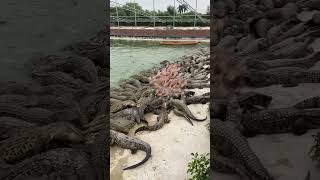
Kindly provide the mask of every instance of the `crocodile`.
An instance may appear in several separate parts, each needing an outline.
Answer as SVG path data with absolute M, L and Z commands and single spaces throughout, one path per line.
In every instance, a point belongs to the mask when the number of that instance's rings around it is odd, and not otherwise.
M 155 97 L 154 96 L 150 96 L 148 97 L 142 97 L 138 100 L 137 104 L 139 115 L 141 120 L 145 120 L 144 115 L 144 113 L 147 107 L 152 104 L 152 103 L 155 99 Z
M 29 129 L 27 131 L 25 127 L 23 132 L 16 133 L 16 135 L 1 142 L 0 149 L 0 159 L 8 163 L 13 163 L 20 160 L 24 159 L 28 156 L 33 155 L 40 152 L 44 149 L 46 145 L 53 141 L 58 141 L 74 143 L 80 143 L 84 140 L 80 130 L 79 130 L 69 123 L 63 122 L 53 123 L 45 126 L 37 127 L 32 127 Z
M 246 113 L 242 115 L 241 120 L 242 129 L 243 133 L 247 136 L 253 136 L 256 134 L 264 134 L 283 133 L 292 132 L 297 135 L 304 134 L 308 129 L 317 128 L 320 126 L 320 122 L 318 121 L 320 114 L 320 110 L 307 110 L 292 108 L 280 108 L 278 109 L 272 109 L 262 110 L 257 112 L 251 113 Z
M 109 145 L 111 140 L 109 136 L 110 136 L 108 132 L 109 130 L 109 128 L 105 128 L 105 129 L 100 130 L 97 137 L 95 139 L 92 153 L 92 157 L 91 159 L 95 166 L 96 174 L 98 176 L 97 180 L 106 180 L 108 177 L 109 179 L 109 157 L 110 159 L 109 152 L 110 154 Z
M 248 55 L 253 54 L 264 49 L 268 46 L 267 40 L 264 38 L 260 38 L 253 40 L 249 42 L 245 48 L 238 52 L 239 57 L 240 56 L 244 56 Z
M 20 162 L 8 168 L 8 170 L 2 175 L 0 175 L 0 180 L 6 180 L 25 179 L 39 177 L 53 173 L 54 173 L 61 178 L 64 179 L 71 176 L 77 177 L 82 180 L 91 180 L 95 179 L 95 174 L 93 169 L 90 164 L 90 158 L 88 154 L 81 150 L 76 149 L 72 148 L 57 148 L 59 149 L 54 149 L 38 154 Z
M 14 82 L 10 81 L 8 82 L 4 82 L 0 83 L 0 94 L 14 94 L 27 95 L 31 95 L 40 93 L 43 91 L 43 87 L 38 84 L 33 82 L 32 83 L 28 83 Z
M 132 153 L 136 153 L 138 151 L 136 150 L 141 150 L 145 152 L 146 153 L 146 157 L 140 162 L 134 165 L 125 168 L 122 170 L 127 170 L 135 168 L 141 165 L 147 161 L 151 156 L 151 146 L 147 143 L 134 137 L 131 137 L 113 130 L 110 130 L 111 145 L 113 145 L 114 144 L 126 149 L 130 149 Z
M 73 45 L 68 46 L 63 49 L 65 50 L 69 50 L 80 56 L 89 58 L 91 60 L 97 65 L 101 67 L 106 68 L 108 67 L 107 56 L 108 48 L 104 42 L 98 42 L 91 41 L 87 42 L 78 42 Z
M 136 132 L 135 133 L 142 131 L 155 131 L 161 128 L 162 128 L 165 123 L 169 123 L 170 121 L 169 116 L 168 118 L 168 113 L 166 105 L 166 104 L 165 102 L 161 108 L 159 116 L 158 115 L 157 120 L 156 124 L 155 124 L 151 126 L 144 126 L 140 127 L 134 131 Z
M 273 68 L 284 67 L 297 67 L 306 68 L 306 69 L 310 68 L 315 65 L 314 64 L 318 62 L 320 58 L 320 52 L 315 52 L 307 56 L 301 58 L 285 59 L 278 59 L 262 61 L 250 61 L 246 62 L 247 67 L 250 67 L 255 68 L 259 70 L 265 70 Z M 251 65 L 255 64 L 254 65 L 254 66 Z
M 238 163 L 256 180 L 272 180 L 274 179 L 269 173 L 261 162 L 257 156 L 250 147 L 246 138 L 230 127 L 225 125 L 225 123 L 218 119 L 211 119 L 210 128 L 210 132 L 211 146 L 222 155 L 227 157 L 233 160 Z
M 272 26 L 272 25 L 268 19 L 264 18 L 259 18 L 261 19 L 257 19 L 256 22 L 251 22 L 254 23 L 252 28 L 253 30 L 251 31 L 255 32 L 256 36 L 262 38 L 266 37 L 268 31 Z
M 103 106 L 101 106 L 102 104 L 100 103 L 106 103 L 107 101 L 107 94 L 105 93 L 101 94 L 90 94 L 87 96 L 86 96 L 80 100 L 80 106 L 81 108 L 85 113 L 88 118 L 88 119 L 92 119 L 96 116 L 99 111 L 99 109 Z M 103 111 L 106 111 L 106 109 L 110 109 L 108 108 L 110 107 L 103 109 Z
M 272 100 L 272 97 L 264 94 L 248 91 L 250 92 L 243 92 L 236 96 L 236 102 L 243 111 L 244 112 L 252 112 L 256 109 L 257 105 L 258 107 L 267 108 L 270 104 Z M 226 119 L 228 106 L 230 103 L 232 104 L 229 99 L 222 99 L 212 98 L 211 106 L 210 108 L 211 116 L 213 116 L 223 120 Z
M 272 100 L 272 96 L 267 95 L 255 92 L 243 92 L 237 97 L 237 101 L 242 109 L 248 110 L 252 109 L 254 105 L 260 106 L 266 108 L 269 106 Z
M 79 78 L 89 83 L 93 83 L 97 81 L 98 77 L 97 70 L 93 62 L 89 59 L 77 56 L 62 56 L 48 55 L 50 56 L 41 57 L 37 59 L 33 60 L 33 71 L 41 72 L 45 72 L 60 71 L 67 73 L 71 73 L 75 78 Z
M 136 107 L 131 107 L 133 108 L 128 108 L 115 113 L 111 113 L 110 115 L 110 119 L 116 120 L 117 119 L 123 119 L 134 122 L 140 123 L 141 121 L 139 111 L 140 110 Z
M 270 10 L 266 12 L 266 17 L 270 18 L 271 19 L 275 19 L 279 21 L 289 19 L 296 16 L 297 14 L 297 7 L 295 3 L 287 3 L 286 5 L 280 8 L 275 8 Z
M 11 104 L 7 104 L 3 103 L 5 104 L 0 104 L 0 113 L 2 116 L 6 116 L 13 117 L 19 119 L 28 121 L 34 123 L 45 124 L 56 121 L 55 120 L 54 115 L 54 113 L 46 109 L 40 108 L 29 108 L 19 107 Z
M 195 89 L 196 88 L 201 89 L 206 88 L 210 88 L 210 84 L 206 83 L 194 83 L 190 84 L 192 83 L 187 83 L 186 88 L 189 89 Z
M 139 89 L 135 86 L 128 83 L 119 83 L 119 87 L 124 88 L 122 89 L 134 91 L 138 90 Z
M 302 33 L 308 28 L 305 23 L 300 23 L 296 25 L 291 28 L 287 31 L 282 34 L 277 41 L 280 42 L 280 41 L 290 37 L 292 37 L 300 35 Z
M 207 119 L 207 115 L 205 118 L 199 118 L 195 117 L 187 106 L 185 102 L 181 100 L 175 99 L 170 99 L 168 103 L 173 106 L 178 110 L 186 114 L 186 116 L 193 120 L 198 121 L 203 121 Z
M 284 88 L 285 87 L 291 87 L 296 86 L 300 83 L 319 83 L 320 81 L 320 71 L 316 70 L 307 70 L 302 68 L 296 67 L 278 67 L 280 68 L 275 68 L 264 71 L 251 71 L 249 76 L 248 79 L 250 86 L 256 87 L 260 87 L 272 85 L 277 84 L 282 84 Z
M 299 109 L 307 109 L 316 108 L 320 108 L 320 97 L 318 96 L 313 96 L 315 97 L 311 97 L 303 100 L 303 101 L 297 103 L 292 107 Z
M 202 95 L 198 96 L 195 96 L 187 97 L 186 96 L 185 101 L 187 105 L 192 104 L 204 104 L 210 102 L 210 95 Z
M 110 111 L 111 113 L 115 113 L 128 107 L 133 107 L 137 104 L 131 100 L 126 100 L 124 101 L 117 102 L 113 101 L 110 101 Z
M 309 55 L 309 50 L 307 50 L 307 46 L 313 41 L 313 38 L 309 37 L 307 37 L 303 40 L 305 41 L 301 41 L 295 42 L 284 47 L 280 49 L 276 50 L 272 52 L 271 53 L 272 58 L 298 58 L 306 56 L 308 53 Z
M 85 83 L 82 80 L 73 78 L 73 77 L 66 73 L 59 71 L 55 71 L 57 72 L 33 72 L 32 74 L 32 78 L 36 80 L 42 85 L 47 85 L 58 84 L 62 85 L 75 89 L 86 89 Z
M 142 87 L 141 82 L 136 79 L 126 79 L 119 82 L 120 83 L 127 83 L 132 85 L 136 87 L 137 88 L 141 88 Z

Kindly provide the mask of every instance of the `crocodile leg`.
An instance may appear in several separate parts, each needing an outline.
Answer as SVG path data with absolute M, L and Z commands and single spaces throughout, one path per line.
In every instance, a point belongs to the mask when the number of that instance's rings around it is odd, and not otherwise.
M 167 109 L 163 107 L 160 112 L 159 116 L 157 118 L 157 123 L 155 125 L 149 126 L 144 126 L 140 127 L 137 129 L 136 129 L 135 133 L 139 132 L 140 131 L 155 131 L 163 127 L 164 124 L 170 122 L 168 121 L 169 117 L 168 119 L 168 114 Z
M 189 117 L 185 114 L 179 110 L 177 110 L 176 107 L 173 111 L 175 115 L 182 117 L 184 117 L 193 127 L 193 123 Z

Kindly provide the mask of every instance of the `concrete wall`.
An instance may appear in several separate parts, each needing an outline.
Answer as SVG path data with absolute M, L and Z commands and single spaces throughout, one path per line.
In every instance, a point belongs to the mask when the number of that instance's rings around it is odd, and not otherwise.
M 110 35 L 113 36 L 137 37 L 145 37 L 170 38 L 209 38 L 210 36 L 210 30 L 208 29 L 157 29 L 150 29 L 152 28 L 145 29 L 131 28 L 133 29 L 127 28 L 129 29 L 121 28 L 115 28 L 113 27 L 110 31 Z
M 54 53 L 66 45 L 78 40 L 83 40 L 88 38 L 104 28 L 107 18 L 105 10 L 106 8 L 106 1 L 102 0 L 0 0 L 0 76 L 0 80 L 6 79 L 17 79 L 16 76 L 24 71 L 23 66 L 26 60 L 30 58 L 32 54 L 45 53 Z

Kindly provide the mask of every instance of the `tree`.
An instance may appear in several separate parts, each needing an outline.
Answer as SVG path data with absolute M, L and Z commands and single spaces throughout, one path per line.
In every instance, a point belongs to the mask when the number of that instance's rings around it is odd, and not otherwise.
M 169 5 L 167 8 L 167 13 L 170 15 L 174 15 L 176 10 L 175 10 L 174 6 Z
M 128 2 L 127 4 L 126 2 L 125 6 L 124 4 L 122 8 L 125 12 L 127 17 L 128 16 L 133 16 L 135 15 L 134 8 L 135 8 L 137 12 L 141 11 L 139 12 L 143 11 L 142 7 L 137 3 Z M 137 14 L 139 14 L 138 12 Z
M 186 4 L 182 4 L 177 7 L 178 11 L 180 14 L 183 13 L 188 10 L 187 5 Z

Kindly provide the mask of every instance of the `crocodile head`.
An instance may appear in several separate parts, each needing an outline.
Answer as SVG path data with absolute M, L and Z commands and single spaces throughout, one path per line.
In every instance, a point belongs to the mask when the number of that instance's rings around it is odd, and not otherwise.
M 56 140 L 64 142 L 79 143 L 83 142 L 84 141 L 84 137 L 79 129 L 78 129 L 73 125 L 69 123 L 65 122 L 57 122 L 47 126 L 47 133 L 50 134 L 52 140 Z

